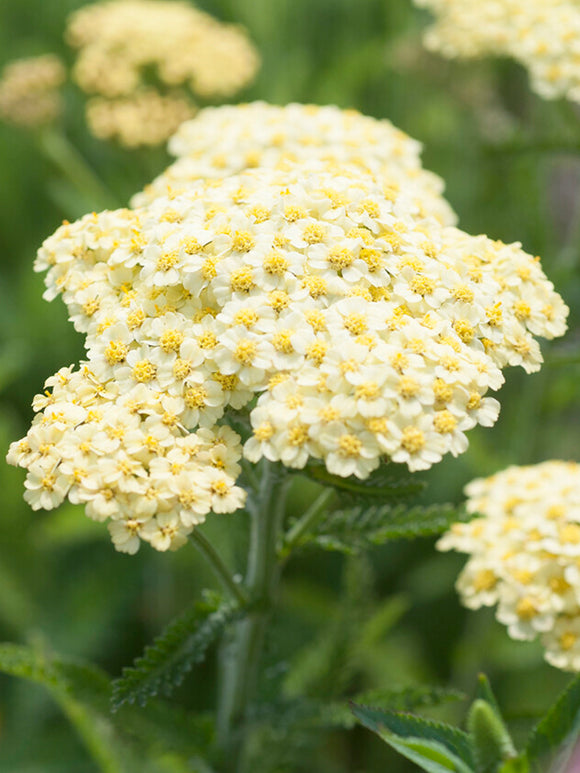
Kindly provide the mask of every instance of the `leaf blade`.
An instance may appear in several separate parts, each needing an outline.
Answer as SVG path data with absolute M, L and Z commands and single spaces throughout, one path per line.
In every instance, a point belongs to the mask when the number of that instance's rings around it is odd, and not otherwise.
M 385 733 L 397 739 L 402 740 L 411 738 L 426 741 L 433 741 L 440 744 L 466 764 L 470 769 L 474 769 L 474 763 L 472 750 L 468 735 L 459 729 L 447 724 L 424 719 L 407 713 L 377 709 L 370 707 L 353 705 L 352 710 L 359 721 L 365 726 L 383 737 Z
M 195 664 L 202 661 L 208 649 L 218 637 L 226 626 L 241 615 L 242 611 L 237 604 L 206 597 L 204 601 L 197 602 L 187 611 L 169 623 L 165 629 L 135 662 L 133 666 L 125 668 L 121 677 L 113 682 L 113 696 L 112 703 L 114 711 L 124 704 L 138 704 L 143 707 L 150 698 L 160 694 L 167 696 L 180 684 Z
M 525 749 L 525 753 L 530 763 L 531 769 L 539 773 L 548 769 L 550 764 L 562 751 L 562 746 L 569 740 L 573 742 L 580 736 L 580 675 L 575 677 L 540 721 L 533 730 Z

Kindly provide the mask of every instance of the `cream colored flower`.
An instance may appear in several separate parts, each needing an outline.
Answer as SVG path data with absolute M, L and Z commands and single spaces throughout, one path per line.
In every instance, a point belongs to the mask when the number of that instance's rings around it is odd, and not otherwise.
M 414 0 L 417 5 L 428 8 L 436 15 L 436 21 L 425 37 L 426 46 L 449 57 L 511 56 L 529 70 L 533 89 L 544 98 L 566 97 L 580 102 L 580 7 L 575 0 L 486 0 Z
M 468 523 L 457 523 L 438 541 L 439 550 L 453 549 L 467 553 L 471 556 L 456 583 L 464 605 L 472 609 L 497 604 L 497 619 L 506 626 L 511 637 L 517 639 L 541 639 L 547 661 L 558 668 L 580 671 L 580 573 L 578 569 L 580 557 L 580 464 L 551 461 L 528 467 L 511 467 L 487 479 L 477 479 L 466 487 L 468 511 L 482 515 Z
M 466 432 L 478 423 L 491 425 L 500 405 L 486 394 L 502 386 L 501 368 L 513 361 L 530 371 L 538 368 L 538 348 L 532 333 L 549 338 L 565 332 L 567 309 L 533 257 L 514 246 L 470 235 L 421 214 L 410 197 L 385 190 L 384 181 L 354 165 L 313 162 L 192 182 L 181 195 L 157 198 L 139 209 L 91 214 L 72 224 L 66 223 L 40 248 L 36 268 L 46 271 L 47 299 L 61 294 L 77 330 L 85 334 L 87 357 L 78 371 L 66 367 L 46 382 L 50 390 L 34 399 L 36 417 L 25 439 L 12 445 L 8 461 L 28 469 L 27 498 L 35 508 L 52 508 L 67 498 L 85 504 L 88 517 L 107 522 L 116 548 L 133 554 L 143 539 L 159 550 L 175 549 L 209 512 L 230 513 L 244 506 L 245 493 L 237 484 L 242 453 L 252 463 L 263 457 L 295 469 L 320 459 L 332 474 L 365 478 L 385 459 L 407 464 L 410 470 L 426 469 L 449 453 L 456 455 L 467 449 Z M 250 421 L 251 435 L 243 447 L 239 435 L 226 425 L 239 412 Z M 558 534 L 545 533 L 546 551 Z
M 456 222 L 456 216 L 442 194 L 445 183 L 436 175 L 422 168 L 420 159 L 421 145 L 386 120 L 378 120 L 362 115 L 354 110 L 342 110 L 337 107 L 293 104 L 279 107 L 262 102 L 255 102 L 250 104 L 203 109 L 194 119 L 183 124 L 169 142 L 169 150 L 179 159 L 131 201 L 134 206 L 141 206 L 160 196 L 180 194 L 195 180 L 224 177 L 253 167 L 281 168 L 296 162 L 322 161 L 331 165 L 355 164 L 366 172 L 374 174 L 388 186 L 387 195 L 398 201 L 402 193 L 410 198 L 421 214 L 434 216 L 444 224 L 451 225 Z M 284 209 L 284 216 L 288 223 L 287 235 L 291 243 L 299 249 L 316 243 L 321 238 L 319 221 L 300 212 L 300 202 L 290 195 Z M 253 220 L 267 223 L 270 206 L 266 198 L 256 202 Z M 377 256 L 368 253 L 364 264 L 360 262 L 354 271 L 364 271 L 371 276 L 376 269 Z M 358 214 L 361 225 L 365 227 L 369 214 L 363 211 Z M 324 223 L 326 239 L 332 235 L 333 223 Z
M 58 118 L 62 110 L 62 103 L 59 91 L 66 77 L 64 65 L 58 57 L 51 54 L 16 60 L 6 65 L 0 77 L 0 120 L 19 126 L 33 128 L 51 123 Z
M 87 117 L 90 129 L 97 137 L 116 140 L 128 147 L 159 144 L 172 134 L 180 123 L 193 115 L 196 109 L 189 94 L 205 99 L 231 96 L 253 80 L 259 64 L 258 55 L 244 31 L 236 26 L 224 24 L 187 3 L 176 0 L 165 2 L 154 0 L 104 0 L 76 10 L 68 20 L 66 40 L 79 51 L 72 75 L 82 90 L 93 97 L 87 105 Z M 149 78 L 152 73 L 155 79 L 155 88 Z

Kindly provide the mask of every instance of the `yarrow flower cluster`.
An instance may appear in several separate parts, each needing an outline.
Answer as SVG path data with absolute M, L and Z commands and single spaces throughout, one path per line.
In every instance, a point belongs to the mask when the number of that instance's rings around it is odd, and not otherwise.
M 416 470 L 429 468 L 446 453 L 459 454 L 468 447 L 465 432 L 477 424 L 492 425 L 500 405 L 485 394 L 502 386 L 501 368 L 509 363 L 537 371 L 542 358 L 533 334 L 550 338 L 564 333 L 567 309 L 535 259 L 514 246 L 471 235 L 420 216 L 413 201 L 355 166 L 299 165 L 283 170 L 254 170 L 220 179 L 193 182 L 181 196 L 157 198 L 144 208 L 89 215 L 74 224 L 64 224 L 39 250 L 36 270 L 48 269 L 46 299 L 62 294 L 76 329 L 86 334 L 87 359 L 77 371 L 52 380 L 53 392 L 35 401 L 38 416 L 25 439 L 13 445 L 9 460 L 28 469 L 28 498 L 35 507 L 52 507 L 65 497 L 87 503 L 88 515 L 110 519 L 117 548 L 135 550 L 141 538 L 159 548 L 176 547 L 207 511 L 230 512 L 243 505 L 243 493 L 234 485 L 240 453 L 252 463 L 264 458 L 301 469 L 311 460 L 321 460 L 333 475 L 366 477 L 385 457 Z M 250 417 L 251 433 L 242 446 L 238 435 L 217 425 L 233 414 Z
M 387 120 L 377 120 L 353 110 L 342 110 L 334 106 L 303 105 L 294 103 L 280 108 L 260 101 L 248 104 L 205 108 L 192 120 L 182 124 L 169 143 L 169 151 L 179 159 L 132 200 L 132 206 L 142 206 L 161 195 L 173 195 L 183 192 L 194 180 L 224 177 L 252 168 L 283 168 L 288 164 L 322 161 L 335 164 L 353 164 L 387 182 L 394 191 L 403 190 L 417 206 L 420 214 L 433 216 L 446 225 L 455 225 L 457 217 L 443 196 L 444 181 L 435 174 L 422 168 L 420 157 L 421 145 Z
M 468 523 L 458 523 L 437 543 L 440 550 L 454 549 L 469 554 L 470 558 L 458 579 L 457 588 L 465 606 L 474 609 L 497 604 L 496 618 L 508 628 L 509 635 L 515 639 L 531 640 L 540 637 L 547 661 L 557 668 L 580 672 L 580 464 L 557 461 L 548 461 L 534 466 L 509 468 L 489 478 L 473 480 L 466 488 L 468 511 L 483 515 Z
M 17 60 L 9 63 L 4 69 L 0 81 L 0 120 L 28 128 L 41 126 L 53 122 L 62 112 L 62 102 L 59 89 L 64 82 L 66 74 L 64 66 L 58 57 L 50 54 Z
M 189 99 L 181 95 L 160 95 L 156 89 L 146 88 L 126 98 L 120 98 L 113 100 L 98 97 L 91 99 L 87 105 L 87 120 L 94 137 L 105 140 L 116 140 L 125 147 L 132 148 L 147 145 L 157 145 L 163 143 L 176 126 L 192 117 L 195 111 Z
M 130 146 L 158 144 L 168 138 L 182 121 L 191 116 L 195 110 L 190 93 L 202 99 L 231 96 L 249 83 L 254 77 L 259 65 L 258 54 L 243 30 L 237 26 L 224 24 L 186 2 L 149 0 L 106 0 L 81 8 L 70 16 L 65 39 L 79 51 L 73 73 L 75 80 L 84 91 L 96 97 L 88 103 L 87 116 L 90 128 L 99 137 L 115 137 L 123 144 Z M 146 118 L 148 108 L 154 111 L 154 130 L 145 131 L 138 121 Z
M 448 57 L 478 57 L 486 55 L 507 56 L 514 58 L 529 70 L 533 89 L 544 98 L 566 97 L 575 101 L 580 101 L 580 5 L 576 0 L 486 0 L 414 0 L 416 5 L 428 8 L 438 17 L 435 25 L 427 32 L 425 40 L 427 47 Z
M 177 402 L 168 396 L 157 395 L 142 384 L 125 392 L 115 380 L 99 381 L 85 362 L 77 372 L 71 367 L 62 369 L 45 383 L 46 392 L 36 396 L 33 405 L 38 414 L 26 438 L 11 447 L 7 461 L 28 468 L 25 499 L 35 509 L 53 509 L 67 497 L 72 503 L 85 503 L 87 515 L 98 521 L 109 520 L 109 530 L 117 550 L 135 554 L 142 538 L 160 551 L 181 546 L 192 527 L 203 521 L 209 511 L 228 512 L 243 505 L 246 493 L 233 484 L 240 471 L 241 448 L 238 436 L 226 426 L 186 433 L 180 423 Z

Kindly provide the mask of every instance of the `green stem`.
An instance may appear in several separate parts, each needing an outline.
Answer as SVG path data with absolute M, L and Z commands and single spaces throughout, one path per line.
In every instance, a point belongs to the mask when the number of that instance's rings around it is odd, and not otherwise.
M 289 477 L 283 478 L 283 469 L 264 460 L 261 464 L 259 488 L 248 502 L 252 520 L 246 584 L 250 606 L 247 616 L 237 624 L 231 640 L 227 643 L 223 652 L 220 697 L 218 712 L 218 743 L 221 749 L 223 770 L 229 773 L 239 773 L 243 768 L 244 744 L 248 719 L 248 709 L 255 692 L 266 626 L 275 602 L 280 574 L 280 565 L 277 559 L 277 547 L 285 509 L 285 496 Z
M 191 542 L 195 545 L 208 561 L 226 588 L 239 603 L 241 607 L 245 607 L 249 604 L 246 595 L 238 584 L 237 584 L 229 570 L 215 549 L 203 534 L 198 529 L 194 529 L 189 538 Z
M 327 505 L 334 495 L 334 491 L 330 488 L 323 491 L 303 515 L 288 531 L 284 539 L 278 556 L 282 559 L 287 558 L 298 543 L 303 534 L 309 530 L 318 520 L 325 511 Z
M 89 209 L 99 210 L 119 208 L 119 204 L 116 198 L 95 173 L 83 157 L 62 131 L 52 127 L 43 130 L 38 135 L 39 146 L 45 155 L 60 171 L 63 175 L 85 199 Z

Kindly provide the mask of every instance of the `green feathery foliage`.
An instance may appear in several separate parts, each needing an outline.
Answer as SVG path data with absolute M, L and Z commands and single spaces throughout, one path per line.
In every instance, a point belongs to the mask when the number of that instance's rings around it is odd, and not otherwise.
M 304 473 L 314 480 L 326 486 L 331 486 L 336 489 L 343 499 L 347 497 L 358 503 L 382 501 L 396 501 L 410 498 L 419 494 L 425 489 L 426 483 L 415 475 L 411 476 L 402 465 L 392 464 L 384 464 L 376 470 L 366 479 L 360 480 L 352 476 L 345 478 L 329 473 L 324 465 L 312 462 L 305 468 Z
M 208 649 L 219 636 L 226 626 L 241 615 L 241 610 L 236 604 L 225 602 L 218 595 L 205 592 L 203 601 L 198 601 L 186 612 L 172 621 L 135 662 L 133 666 L 124 669 L 122 677 L 113 683 L 113 706 L 115 710 L 125 703 L 145 705 L 150 698 L 160 694 L 168 696 L 178 687 L 195 664 L 203 661 Z
M 294 547 L 314 546 L 331 551 L 337 551 L 349 554 L 359 552 L 395 539 L 411 539 L 438 535 L 448 529 L 453 522 L 466 519 L 464 512 L 451 504 L 439 504 L 428 506 L 416 506 L 409 508 L 403 504 L 393 505 L 386 504 L 370 506 L 359 505 L 348 509 L 334 511 L 323 517 L 310 532 L 303 533 Z

